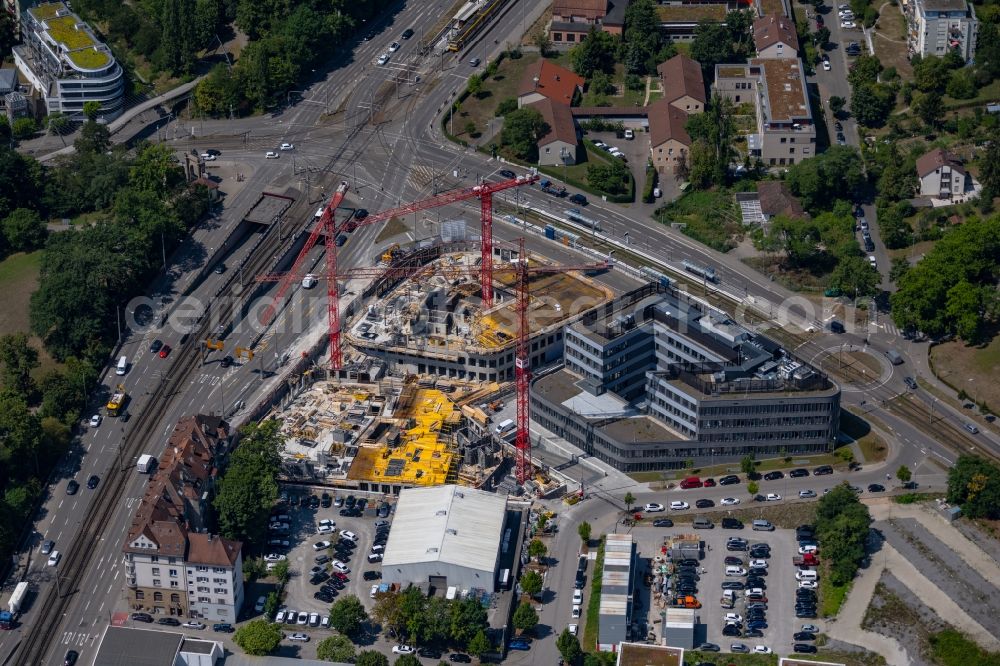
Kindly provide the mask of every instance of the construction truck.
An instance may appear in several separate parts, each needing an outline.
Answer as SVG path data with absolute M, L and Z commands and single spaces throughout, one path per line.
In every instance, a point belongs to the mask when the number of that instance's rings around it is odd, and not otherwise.
M 25 580 L 16 585 L 11 597 L 8 602 L 8 610 L 4 611 L 0 611 L 0 629 L 9 630 L 14 628 L 15 624 L 15 620 L 20 610 L 29 591 L 29 583 Z
M 398 244 L 394 244 L 383 252 L 380 258 L 380 262 L 384 264 L 391 264 L 396 256 L 400 251 L 400 247 Z
M 118 384 L 108 401 L 106 405 L 106 412 L 108 416 L 114 417 L 119 415 L 123 408 L 127 399 L 127 393 L 123 384 Z

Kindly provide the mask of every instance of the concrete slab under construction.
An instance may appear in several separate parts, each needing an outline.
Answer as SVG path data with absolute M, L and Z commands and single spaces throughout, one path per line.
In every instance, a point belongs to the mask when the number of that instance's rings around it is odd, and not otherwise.
M 386 361 L 393 370 L 478 381 L 508 381 L 513 379 L 513 359 L 518 329 L 518 319 L 513 289 L 515 276 L 510 264 L 511 252 L 494 257 L 494 308 L 483 311 L 478 269 L 480 255 L 473 251 L 457 251 L 443 254 L 413 276 L 402 281 L 373 304 L 348 327 L 345 339 L 358 351 Z M 562 351 L 562 327 L 613 297 L 611 291 L 578 272 L 558 273 L 532 274 L 529 280 L 528 323 L 532 368 L 560 358 Z
M 270 225 L 275 223 L 296 200 L 287 193 L 280 193 L 262 192 L 260 197 L 244 217 L 245 221 L 265 225 Z

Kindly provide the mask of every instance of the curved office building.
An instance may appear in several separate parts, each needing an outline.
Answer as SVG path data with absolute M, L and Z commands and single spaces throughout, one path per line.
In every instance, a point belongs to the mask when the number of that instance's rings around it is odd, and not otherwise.
M 99 120 L 107 123 L 121 115 L 124 108 L 124 72 L 105 44 L 98 40 L 91 29 L 62 2 L 39 4 L 23 13 L 23 44 L 14 49 L 15 62 L 19 70 L 44 97 L 48 113 L 60 112 L 81 119 L 85 102 L 95 101 L 100 104 Z

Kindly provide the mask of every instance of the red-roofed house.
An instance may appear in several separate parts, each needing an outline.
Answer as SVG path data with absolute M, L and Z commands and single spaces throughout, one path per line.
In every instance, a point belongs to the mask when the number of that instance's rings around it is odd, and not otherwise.
M 696 113 L 704 111 L 707 100 L 706 90 L 701 66 L 698 62 L 682 54 L 678 54 L 658 66 L 657 70 L 662 82 L 665 99 L 674 106 L 688 113 Z
M 228 452 L 228 426 L 220 417 L 196 415 L 182 418 L 175 427 L 160 458 L 160 463 L 137 507 L 123 546 L 125 557 L 125 586 L 130 609 L 158 615 L 198 618 L 216 622 L 235 623 L 243 601 L 244 593 L 240 542 L 212 535 L 206 532 L 204 513 L 218 471 L 217 460 Z
M 966 177 L 967 173 L 961 161 L 953 155 L 937 147 L 916 160 L 916 168 L 920 184 L 920 195 L 943 199 L 948 199 L 964 193 L 966 188 Z
M 547 98 L 554 102 L 571 106 L 582 93 L 585 82 L 583 78 L 569 70 L 545 59 L 541 59 L 525 68 L 518 90 L 518 104 L 519 108 Z
M 556 103 L 548 99 L 543 99 L 531 104 L 529 108 L 538 109 L 551 131 L 537 141 L 539 156 L 539 166 L 558 166 L 576 164 L 578 137 L 575 123 L 569 106 L 562 104 Z
M 585 38 L 591 27 L 596 25 L 599 30 L 608 9 L 608 0 L 552 0 L 552 20 L 549 30 L 549 37 L 555 47 L 576 45 Z
M 777 58 L 796 58 L 799 45 L 794 20 L 782 16 L 765 16 L 755 20 L 753 24 L 753 36 L 758 57 L 770 59 Z
M 673 105 L 664 97 L 647 106 L 650 138 L 650 150 L 653 164 L 659 174 L 675 175 L 686 164 L 692 141 L 685 128 L 688 117 L 687 113 Z

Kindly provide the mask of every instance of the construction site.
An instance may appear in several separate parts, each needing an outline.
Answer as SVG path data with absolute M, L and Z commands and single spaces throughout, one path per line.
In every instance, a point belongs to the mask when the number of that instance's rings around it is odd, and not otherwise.
M 350 186 L 343 181 L 316 223 L 289 272 L 259 278 L 281 283 L 262 321 L 269 324 L 294 284 L 310 289 L 319 276 L 302 271 L 308 254 L 324 236 L 330 364 L 326 380 L 305 386 L 271 415 L 283 421 L 285 477 L 395 495 L 405 488 L 455 483 L 513 494 L 552 492 L 559 485 L 531 463 L 528 396 L 531 370 L 561 359 L 564 328 L 612 300 L 613 292 L 586 275 L 609 270 L 610 260 L 561 267 L 526 253 L 523 238 L 516 244 L 493 242 L 491 198 L 495 192 L 532 183 L 537 175 L 482 184 L 358 219 L 353 216 L 340 223 L 334 215 Z M 374 257 L 376 265 L 340 269 L 337 264 L 337 241 L 362 226 L 469 198 L 481 200 L 481 237 L 467 240 L 450 235 L 393 245 Z M 513 397 L 518 418 L 494 425 L 492 415 Z M 359 291 L 341 313 L 338 281 L 352 282 Z M 465 228 L 465 221 L 457 220 L 443 226 Z

